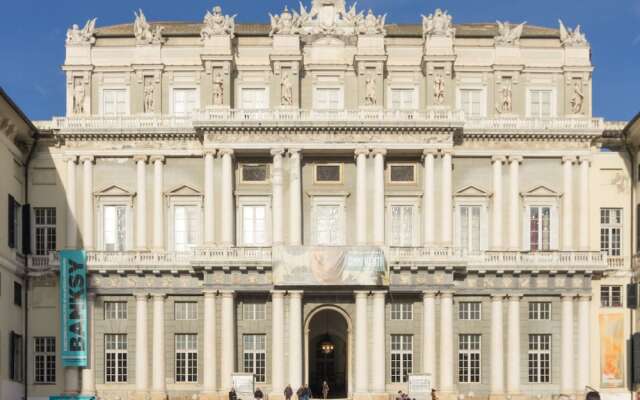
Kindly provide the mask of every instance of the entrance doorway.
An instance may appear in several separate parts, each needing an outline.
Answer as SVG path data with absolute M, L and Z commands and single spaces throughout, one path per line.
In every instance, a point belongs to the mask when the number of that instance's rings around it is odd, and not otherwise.
M 323 382 L 327 382 L 330 388 L 328 398 L 347 398 L 349 391 L 348 369 L 349 365 L 349 325 L 341 310 L 328 307 L 318 310 L 309 317 L 307 329 L 306 357 L 307 361 L 308 383 L 314 398 L 322 398 L 322 392 Z

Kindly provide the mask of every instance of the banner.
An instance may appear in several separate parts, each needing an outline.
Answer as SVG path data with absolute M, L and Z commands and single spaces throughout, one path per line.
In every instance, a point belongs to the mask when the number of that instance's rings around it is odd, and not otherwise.
M 83 250 L 62 250 L 60 254 L 60 307 L 61 313 L 62 363 L 63 367 L 87 367 L 87 352 L 88 348 L 87 327 L 87 278 L 86 255 Z
M 616 314 L 601 314 L 599 317 L 600 333 L 601 369 L 601 383 L 602 387 L 611 388 L 619 388 L 624 386 L 624 349 L 625 345 L 624 330 L 624 314 L 618 313 Z
M 62 395 L 60 396 L 51 396 L 50 395 L 49 400 L 96 400 L 96 397 L 94 396 L 73 395 Z
M 387 284 L 384 254 L 381 249 L 374 247 L 322 247 L 284 246 L 274 248 L 273 259 L 273 280 L 275 285 L 294 285 L 298 286 L 323 285 L 358 285 L 377 286 Z
M 427 400 L 431 398 L 431 388 L 432 390 L 431 374 L 411 374 L 408 376 L 408 380 L 407 384 L 408 388 L 407 393 L 411 399 L 422 400 Z

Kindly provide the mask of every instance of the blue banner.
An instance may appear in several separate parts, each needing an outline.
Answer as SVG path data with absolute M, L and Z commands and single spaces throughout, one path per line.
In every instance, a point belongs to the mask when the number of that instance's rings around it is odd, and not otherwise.
M 60 305 L 61 315 L 62 361 L 63 367 L 87 367 L 88 354 L 87 320 L 87 277 L 86 254 L 81 250 L 62 250 L 60 254 Z
M 62 395 L 60 396 L 51 396 L 50 395 L 49 400 L 96 400 L 95 396 L 91 396 L 73 395 Z

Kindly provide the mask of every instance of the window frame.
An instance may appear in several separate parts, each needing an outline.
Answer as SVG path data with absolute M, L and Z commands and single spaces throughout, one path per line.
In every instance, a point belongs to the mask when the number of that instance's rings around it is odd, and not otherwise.
M 416 85 L 402 85 L 394 84 L 388 86 L 387 96 L 388 94 L 387 108 L 388 110 L 406 112 L 417 111 L 419 108 L 419 101 L 418 96 L 419 90 Z M 412 107 L 408 108 L 402 107 L 398 108 L 394 107 L 393 102 L 393 95 L 394 91 L 400 91 L 413 92 Z
M 552 301 L 529 301 L 527 310 L 528 314 L 528 321 L 552 321 Z M 546 310 L 543 308 L 547 308 Z
M 237 199 L 236 222 L 236 242 L 239 246 L 248 247 L 270 247 L 272 244 L 272 211 L 271 196 L 238 196 Z M 244 222 L 245 212 L 245 207 L 264 207 L 265 212 L 264 243 L 251 243 L 245 240 Z
M 131 96 L 130 91 L 128 86 L 124 85 L 117 85 L 109 84 L 109 85 L 100 86 L 99 95 L 100 100 L 99 105 L 99 114 L 104 116 L 111 117 L 118 117 L 131 115 Z M 124 97 L 124 112 L 122 113 L 114 112 L 116 113 L 106 113 L 106 101 L 105 92 L 115 92 L 117 91 L 123 93 Z M 118 103 L 116 100 L 116 110 Z
M 239 181 L 241 184 L 254 185 L 263 185 L 271 183 L 271 175 L 272 169 L 271 164 L 267 163 L 261 163 L 239 163 L 238 170 L 239 168 Z M 256 167 L 258 166 L 264 166 L 266 170 L 265 180 L 259 181 L 248 181 L 244 179 L 244 167 Z
M 387 183 L 391 185 L 415 185 L 418 179 L 417 174 L 418 173 L 417 164 L 413 162 L 392 162 L 387 164 L 387 173 L 386 171 L 387 179 Z M 392 180 L 392 175 L 391 170 L 395 167 L 408 167 L 406 166 L 412 167 L 413 171 L 413 179 L 410 181 L 396 181 Z
M 179 85 L 174 85 L 169 88 L 169 96 L 170 94 L 169 103 L 169 113 L 172 115 L 181 116 L 185 117 L 190 115 L 201 107 L 201 97 L 200 86 L 193 84 L 181 84 Z M 175 108 L 175 99 L 176 101 L 175 92 L 180 90 L 185 91 L 190 90 L 194 91 L 194 99 L 195 99 L 193 111 L 191 113 L 187 112 L 183 113 L 176 113 Z
M 266 334 L 260 334 L 244 333 L 242 339 L 242 368 L 245 373 L 252 373 L 256 378 L 256 383 L 265 383 L 267 374 L 267 339 Z M 253 338 L 253 348 L 248 348 L 247 343 L 247 338 Z M 261 346 L 258 346 L 258 339 L 259 337 Z M 259 373 L 261 369 L 263 373 Z
M 535 119 L 556 118 L 558 114 L 557 113 L 557 92 L 556 88 L 548 86 L 534 86 L 526 88 L 526 117 L 529 118 Z M 546 91 L 550 92 L 550 101 L 549 105 L 550 109 L 550 115 L 548 116 L 533 115 L 532 104 L 533 96 L 531 95 L 535 92 L 541 92 Z
M 390 365 L 389 371 L 391 383 L 403 383 L 408 381 L 408 376 L 412 374 L 414 369 L 414 357 L 413 352 L 414 346 L 412 334 L 390 334 L 390 355 L 389 359 Z M 406 344 L 409 349 L 405 349 Z M 397 341 L 394 343 L 394 339 Z
M 34 385 L 56 385 L 56 336 L 33 336 L 33 369 Z M 42 341 L 43 343 L 39 345 L 38 341 Z M 42 362 L 42 366 L 38 364 Z
M 523 251 L 530 252 L 557 251 L 559 248 L 559 206 L 558 195 L 554 192 L 550 192 L 548 188 L 538 187 L 529 192 L 523 194 L 523 201 L 522 205 L 524 211 L 522 215 L 522 231 L 521 236 Z M 550 207 L 550 250 L 531 250 L 530 237 L 530 209 L 533 207 Z M 539 190 L 547 192 L 541 196 L 532 193 Z
M 181 300 L 177 301 L 174 301 L 173 313 L 175 321 L 194 321 L 198 320 L 198 302 L 191 300 Z M 184 310 L 180 310 L 179 307 L 181 307 L 184 306 Z M 182 315 L 179 314 L 182 313 Z
M 24 375 L 24 336 L 13 331 L 10 331 L 9 342 L 9 355 L 10 359 L 9 366 L 9 380 L 16 382 L 23 383 L 25 378 Z
M 416 196 L 397 196 L 395 197 L 389 197 L 385 199 L 386 205 L 386 219 L 385 223 L 386 229 L 386 243 L 391 247 L 415 247 L 419 246 L 421 235 L 421 226 L 420 222 L 421 215 L 420 198 Z M 395 242 L 393 228 L 394 230 L 393 209 L 396 207 L 411 207 L 413 211 L 411 240 L 407 243 L 402 243 L 405 239 L 401 239 L 401 243 Z
M 127 383 L 129 376 L 128 335 L 121 333 L 104 333 L 104 383 L 108 385 L 115 384 Z M 108 338 L 113 337 L 114 341 L 112 342 L 115 348 L 110 348 Z M 109 367 L 109 362 L 113 361 L 113 367 Z M 113 354 L 113 358 L 111 361 L 109 355 Z M 113 375 L 110 374 L 110 369 L 113 369 Z M 109 376 L 113 376 L 112 380 Z
M 458 383 L 463 384 L 478 384 L 482 382 L 482 334 L 464 333 L 458 334 Z M 467 339 L 466 348 L 463 348 L 463 337 Z M 477 369 L 477 374 L 472 371 Z M 477 355 L 477 360 L 473 358 Z M 462 357 L 466 355 L 466 360 Z M 463 366 L 464 362 L 468 365 Z
M 198 383 L 198 335 L 194 333 L 176 333 L 174 339 L 174 357 L 175 361 L 174 370 L 174 379 L 177 384 L 191 384 Z M 185 337 L 185 349 L 180 349 L 178 343 L 178 337 Z M 191 338 L 195 338 L 195 346 L 191 347 L 189 340 Z M 184 367 L 179 366 L 180 362 L 184 362 Z M 180 359 L 179 355 L 184 355 L 184 360 Z M 184 374 L 180 373 L 181 368 L 184 369 Z
M 473 85 L 467 84 L 461 86 L 457 88 L 456 93 L 456 105 L 458 110 L 463 110 L 468 118 L 474 118 L 474 119 L 487 117 L 487 90 L 486 86 L 482 85 Z M 480 113 L 477 115 L 473 115 L 465 110 L 463 108 L 463 93 L 473 91 L 480 93 L 479 94 L 479 101 Z
M 311 203 L 311 215 L 312 227 L 318 227 L 318 211 L 319 207 L 334 206 L 338 208 L 338 219 L 337 223 L 338 227 L 338 236 L 334 243 L 320 243 L 318 240 L 318 233 L 317 229 L 311 228 L 312 243 L 317 246 L 343 246 L 346 244 L 347 230 L 346 222 L 347 218 L 346 212 L 346 201 L 345 197 L 339 196 L 313 196 Z
M 267 316 L 267 307 L 266 302 L 258 301 L 247 301 L 242 303 L 242 319 L 248 321 L 261 321 L 266 320 Z
M 552 355 L 553 339 L 551 334 L 539 333 L 528 334 L 527 349 L 527 382 L 530 384 L 548 384 L 552 382 L 552 372 L 553 364 Z M 543 344 L 548 344 L 548 349 L 541 349 Z M 545 355 L 549 358 L 546 360 L 540 359 Z M 543 338 L 546 339 L 546 343 L 541 343 Z M 543 366 L 543 363 L 547 363 L 548 367 Z M 544 369 L 546 369 L 547 374 L 543 374 Z M 536 365 L 532 366 L 532 362 L 536 362 Z M 546 376 L 546 381 L 542 378 Z M 531 359 L 535 357 L 535 361 Z
M 602 207 L 600 210 L 600 252 L 606 252 L 608 256 L 615 257 L 621 257 L 624 253 L 623 245 L 624 223 L 624 209 L 619 207 Z M 607 216 L 610 222 L 614 213 L 619 211 L 619 223 L 611 223 L 613 222 L 603 223 L 605 213 L 609 214 Z M 614 231 L 618 229 L 617 250 L 615 247 L 615 235 Z M 603 246 L 603 235 L 606 230 L 607 245 Z
M 482 321 L 482 301 L 469 301 L 465 300 L 458 302 L 458 320 L 465 321 Z M 473 309 L 476 305 L 478 310 Z
M 399 301 L 397 302 L 392 302 L 390 308 L 390 320 L 395 321 L 409 321 L 413 320 L 413 303 L 408 301 Z
M 128 320 L 128 302 L 125 300 L 119 300 L 111 301 L 113 300 L 103 301 L 103 317 L 105 321 L 114 320 Z M 114 310 L 109 310 L 110 306 L 114 306 Z M 115 318 L 111 318 L 113 314 Z
M 345 107 L 344 88 L 342 85 L 317 85 L 313 87 L 312 108 L 315 111 L 323 112 L 338 111 L 344 110 Z M 336 108 L 324 107 L 319 107 L 318 102 L 318 92 L 323 90 L 333 90 L 337 91 L 338 95 L 338 102 Z
M 624 308 L 624 294 L 623 285 L 610 284 L 608 285 L 600 285 L 600 308 Z M 614 302 L 615 298 L 614 290 L 618 292 L 617 299 L 618 297 L 618 302 Z M 603 297 L 603 293 L 606 288 L 606 297 Z
M 34 255 L 44 256 L 49 254 L 49 253 L 57 250 L 58 243 L 57 226 L 58 219 L 56 207 L 33 207 L 32 212 L 32 224 L 33 228 L 32 235 L 33 251 Z M 42 248 L 46 250 L 46 254 L 41 254 L 39 250 L 39 240 L 38 229 L 43 229 L 44 231 L 42 238 L 43 242 Z M 44 216 L 45 224 L 37 224 L 39 218 L 37 214 L 40 211 L 44 212 Z M 54 222 L 50 223 L 47 211 L 50 211 L 53 210 L 53 218 Z M 53 245 L 51 245 L 51 241 L 53 241 Z
M 313 177 L 315 185 L 338 185 L 343 184 L 344 180 L 344 164 L 337 162 L 330 162 L 326 163 L 315 163 L 313 167 Z M 339 170 L 339 181 L 326 181 L 318 180 L 318 167 L 328 167 L 331 166 L 337 166 Z
M 247 111 L 262 111 L 270 109 L 270 93 L 269 86 L 265 85 L 242 84 L 238 86 L 239 94 L 236 106 L 238 110 Z M 264 107 L 258 108 L 244 108 L 244 101 L 245 91 L 250 91 L 248 90 L 261 91 L 264 93 Z
M 480 207 L 479 222 L 479 247 L 478 252 L 488 251 L 489 247 L 489 200 L 488 193 L 481 189 L 473 187 L 467 187 L 457 192 L 454 202 L 454 242 L 456 247 L 462 248 L 462 208 L 467 207 Z M 465 193 L 467 189 L 475 189 L 477 194 L 470 195 Z M 471 226 L 467 228 L 471 231 Z M 469 248 L 465 249 L 469 253 Z

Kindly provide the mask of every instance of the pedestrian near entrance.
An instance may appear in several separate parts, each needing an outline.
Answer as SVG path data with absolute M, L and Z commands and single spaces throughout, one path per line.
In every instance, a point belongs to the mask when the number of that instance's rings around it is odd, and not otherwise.
M 228 399 L 231 400 L 237 400 L 237 395 L 235 389 L 236 388 L 231 388 L 228 395 Z
M 284 391 L 285 400 L 291 400 L 291 398 L 293 395 L 293 391 L 291 387 L 291 385 L 287 385 Z
M 260 388 L 257 388 L 255 392 L 254 393 L 254 399 L 257 400 L 263 400 L 264 396 L 264 395 Z
M 304 385 L 300 386 L 296 392 L 296 393 L 298 400 L 304 400 L 305 390 Z
M 323 381 L 322 390 L 323 399 L 326 400 L 327 400 L 329 391 L 330 389 L 328 384 L 327 381 Z

